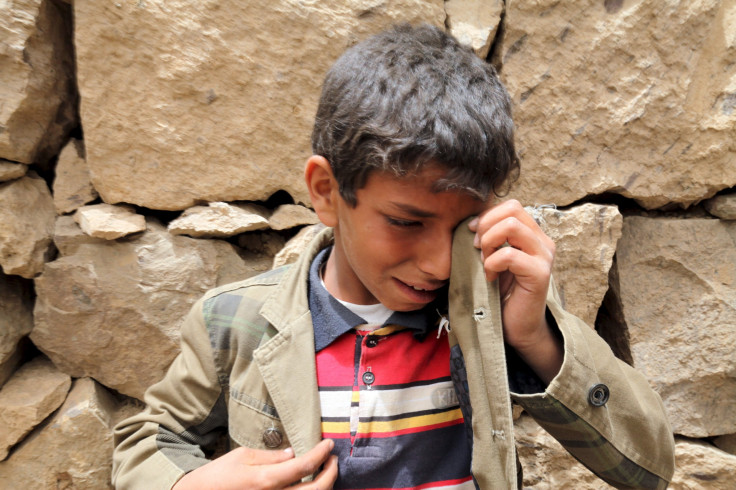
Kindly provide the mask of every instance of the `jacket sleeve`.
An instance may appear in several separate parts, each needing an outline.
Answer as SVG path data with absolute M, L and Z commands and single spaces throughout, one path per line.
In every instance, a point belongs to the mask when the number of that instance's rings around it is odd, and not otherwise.
M 198 301 L 191 310 L 181 329 L 181 352 L 171 365 L 164 379 L 148 389 L 144 398 L 147 407 L 144 411 L 119 423 L 114 430 L 113 483 L 117 489 L 170 489 L 184 474 L 209 462 L 203 449 L 214 445 L 227 422 L 226 401 L 216 371 L 208 333 L 203 320 L 203 301 Z
M 674 473 L 674 439 L 661 400 L 641 374 L 625 363 L 616 358 L 606 342 L 591 328 L 581 320 L 562 309 L 553 283 L 547 300 L 548 318 L 556 324 L 564 342 L 564 360 L 560 371 L 546 388 L 510 349 L 508 357 L 512 399 L 520 405 L 576 458 L 603 480 L 618 488 L 666 488 Z

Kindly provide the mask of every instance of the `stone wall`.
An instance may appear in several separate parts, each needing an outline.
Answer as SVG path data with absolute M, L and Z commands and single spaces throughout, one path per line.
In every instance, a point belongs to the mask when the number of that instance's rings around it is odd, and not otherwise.
M 425 22 L 443 26 L 497 67 L 513 98 L 522 175 L 511 194 L 527 205 L 549 205 L 530 210 L 559 245 L 555 272 L 566 307 L 595 327 L 619 355 L 643 372 L 664 400 L 677 441 L 677 472 L 671 488 L 732 488 L 736 477 L 736 0 L 579 0 L 574 2 L 477 0 L 350 0 L 248 2 L 131 0 L 11 0 L 0 5 L 0 488 L 108 488 L 112 427 L 117 420 L 137 410 L 144 389 L 161 377 L 177 351 L 178 328 L 187 309 L 207 289 L 293 260 L 317 227 L 302 181 L 302 165 L 310 153 L 309 135 L 323 73 L 346 47 L 396 21 Z M 528 488 L 606 488 L 523 414 L 517 421 L 520 452 Z

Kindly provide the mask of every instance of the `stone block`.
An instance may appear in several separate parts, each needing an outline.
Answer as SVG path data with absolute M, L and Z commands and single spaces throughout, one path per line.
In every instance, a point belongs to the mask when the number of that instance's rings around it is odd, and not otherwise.
M 0 435 L 0 461 L 6 458 L 10 448 L 20 441 L 27 434 L 63 403 L 71 386 L 72 378 L 61 372 L 47 359 L 43 357 L 38 357 L 22 366 L 0 390 L 0 423 L 4 428 Z
M 32 278 L 41 271 L 50 254 L 55 215 L 52 196 L 44 180 L 32 173 L 20 179 L 0 184 L 0 222 L 4 226 L 0 226 L 0 265 L 5 274 L 19 275 L 26 278 Z
M 736 398 L 736 378 L 730 374 L 736 371 L 736 287 L 736 222 L 711 219 L 684 219 L 637 217 L 626 217 L 617 252 L 618 284 L 612 284 L 622 306 L 622 316 L 629 330 L 631 349 L 635 367 L 644 374 L 662 398 L 675 433 L 691 437 L 708 437 L 736 432 L 736 413 L 733 402 Z
M 78 86 L 81 94 L 80 109 L 93 184 L 106 203 L 125 202 L 153 209 L 182 210 L 202 202 L 263 201 L 279 190 L 287 191 L 297 202 L 310 202 L 303 181 L 303 164 L 311 154 L 310 136 L 322 81 L 328 68 L 348 46 L 397 22 L 427 22 L 444 27 L 445 14 L 442 0 L 399 0 L 384 3 L 373 0 L 302 2 L 293 1 L 180 3 L 164 8 L 153 2 L 104 2 L 82 0 L 74 2 Z
M 501 66 L 501 77 L 512 95 L 517 133 L 517 148 L 522 160 L 521 180 L 511 195 L 528 205 L 540 202 L 566 205 L 592 194 L 616 193 L 634 199 L 648 210 L 675 203 L 685 208 L 736 184 L 736 109 L 736 28 L 730 3 L 710 0 L 676 0 L 665 3 L 588 0 L 568 2 L 544 0 L 531 2 L 506 2 L 503 42 L 495 61 Z
M 219 285 L 248 277 L 269 269 L 271 258 L 261 257 L 245 260 L 231 244 L 222 241 L 194 239 L 170 234 L 158 223 L 149 220 L 147 231 L 134 237 L 98 243 L 80 243 L 68 248 L 72 253 L 47 264 L 44 273 L 36 279 L 37 298 L 34 313 L 35 325 L 30 338 L 61 370 L 75 377 L 91 376 L 107 386 L 127 395 L 140 398 L 147 387 L 160 379 L 179 349 L 179 327 L 192 304 L 208 290 Z

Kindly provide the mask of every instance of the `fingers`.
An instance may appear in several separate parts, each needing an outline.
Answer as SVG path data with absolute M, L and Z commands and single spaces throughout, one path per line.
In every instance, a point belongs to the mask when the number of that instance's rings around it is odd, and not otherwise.
M 312 482 L 308 482 L 296 485 L 292 488 L 301 489 L 305 489 L 328 490 L 332 488 L 336 480 L 338 473 L 338 460 L 336 455 L 332 455 L 327 460 L 322 470 Z
M 262 468 L 261 477 L 272 484 L 271 488 L 281 488 L 300 481 L 304 477 L 314 474 L 319 468 L 323 464 L 329 460 L 330 453 L 334 446 L 334 441 L 327 439 L 322 441 L 304 455 L 284 461 L 279 464 L 273 465 L 264 465 Z
M 507 270 L 519 277 L 529 276 L 543 279 L 551 270 L 555 249 L 554 243 L 541 229 L 536 222 L 524 209 L 518 201 L 510 200 L 487 210 L 469 225 L 471 230 L 476 232 L 475 246 L 481 249 L 482 257 L 489 281 L 494 280 L 499 273 Z M 507 243 L 511 247 L 504 247 Z
M 235 450 L 241 452 L 240 459 L 241 463 L 249 465 L 261 465 L 276 464 L 284 462 L 295 457 L 292 447 L 282 451 L 266 450 L 262 450 L 242 447 Z

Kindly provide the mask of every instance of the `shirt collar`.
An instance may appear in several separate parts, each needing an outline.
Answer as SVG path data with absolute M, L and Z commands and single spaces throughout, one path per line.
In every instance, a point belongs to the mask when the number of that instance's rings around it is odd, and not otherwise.
M 351 311 L 332 296 L 321 283 L 320 271 L 329 256 L 332 247 L 327 247 L 317 254 L 311 264 L 309 274 L 308 296 L 311 315 L 314 329 L 315 351 L 318 352 L 328 346 L 343 334 L 358 326 L 366 324 L 365 320 Z M 382 325 L 398 325 L 413 330 L 416 338 L 422 340 L 425 336 L 429 328 L 438 325 L 440 318 L 440 312 L 447 312 L 447 294 L 443 291 L 436 300 L 420 310 L 405 312 L 394 312 Z

